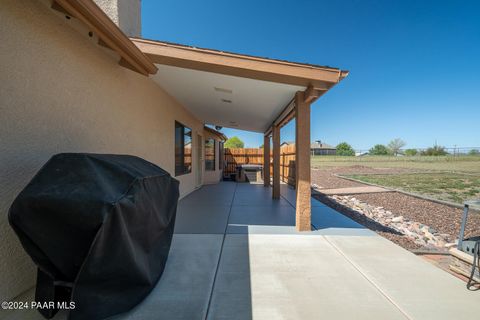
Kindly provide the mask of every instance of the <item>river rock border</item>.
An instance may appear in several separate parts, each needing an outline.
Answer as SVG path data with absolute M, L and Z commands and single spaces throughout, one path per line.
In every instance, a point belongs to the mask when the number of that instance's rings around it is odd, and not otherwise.
M 416 221 L 412 221 L 400 215 L 396 215 L 392 212 L 382 207 L 373 206 L 350 195 L 331 195 L 328 198 L 361 214 L 376 222 L 394 230 L 409 238 L 419 245 L 432 249 L 440 249 L 444 250 L 452 245 L 447 243 L 450 236 L 449 234 L 441 234 L 431 227 Z

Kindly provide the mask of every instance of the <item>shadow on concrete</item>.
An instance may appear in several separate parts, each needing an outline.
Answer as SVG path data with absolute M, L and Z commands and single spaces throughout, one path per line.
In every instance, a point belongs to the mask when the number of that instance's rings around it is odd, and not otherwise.
M 329 198 L 326 196 L 317 194 L 313 197 L 325 204 L 329 207 L 345 216 L 345 218 L 359 225 L 363 228 L 367 227 L 369 229 L 376 232 L 383 232 L 398 235 L 402 235 L 401 233 L 391 228 L 385 226 L 350 208 Z

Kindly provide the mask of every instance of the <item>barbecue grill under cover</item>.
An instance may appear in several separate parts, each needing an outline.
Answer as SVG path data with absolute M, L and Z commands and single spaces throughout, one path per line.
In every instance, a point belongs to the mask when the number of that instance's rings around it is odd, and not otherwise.
M 129 310 L 145 298 L 157 283 L 164 269 L 171 243 L 179 194 L 179 183 L 160 167 L 135 156 L 67 153 L 55 155 L 47 162 L 14 201 L 9 212 L 9 220 L 24 248 L 39 268 L 36 296 L 37 300 L 48 300 L 55 284 L 64 282 L 71 285 L 71 301 L 75 302 L 75 308 L 69 312 L 69 319 L 100 319 Z

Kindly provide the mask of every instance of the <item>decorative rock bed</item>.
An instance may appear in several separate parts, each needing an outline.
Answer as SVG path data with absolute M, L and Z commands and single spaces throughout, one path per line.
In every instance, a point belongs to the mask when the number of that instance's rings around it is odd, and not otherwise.
M 449 238 L 451 238 L 450 234 L 441 234 L 431 227 L 415 221 L 412 221 L 400 215 L 396 215 L 392 212 L 383 208 L 370 205 L 352 196 L 348 195 L 343 196 L 337 195 L 331 195 L 329 198 L 363 215 L 376 222 L 400 233 L 409 238 L 419 245 L 433 249 L 444 249 L 449 247 L 453 244 L 447 243 Z

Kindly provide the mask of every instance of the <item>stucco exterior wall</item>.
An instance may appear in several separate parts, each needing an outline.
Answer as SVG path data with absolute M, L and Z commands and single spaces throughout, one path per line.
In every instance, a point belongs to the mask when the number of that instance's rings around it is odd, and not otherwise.
M 128 154 L 139 156 L 160 166 L 174 174 L 174 121 L 178 120 L 191 128 L 193 132 L 203 134 L 203 124 L 199 121 L 150 79 L 118 65 L 118 57 L 109 50 L 97 45 L 95 37 L 89 37 L 87 30 L 75 19 L 68 20 L 61 14 L 49 8 L 49 1 L 27 0 L 3 0 L 0 12 L 0 233 L 0 301 L 11 299 L 34 285 L 35 269 L 29 257 L 25 254 L 7 221 L 7 212 L 14 198 L 38 170 L 53 154 L 63 152 L 82 152 Z M 178 177 L 182 196 L 194 190 L 197 165 L 194 161 L 192 173 Z
M 219 170 L 219 164 L 220 154 L 219 145 L 219 141 L 218 137 L 211 133 L 207 131 L 204 131 L 204 140 L 206 140 L 212 138 L 215 140 L 215 170 L 205 170 L 205 167 L 204 170 L 204 176 L 203 183 L 206 184 L 214 184 L 219 182 L 222 178 L 222 176 L 223 170 Z
M 111 20 L 117 24 L 123 32 L 129 36 L 134 37 L 141 37 L 141 0 L 94 0 L 95 3 L 108 15 Z

